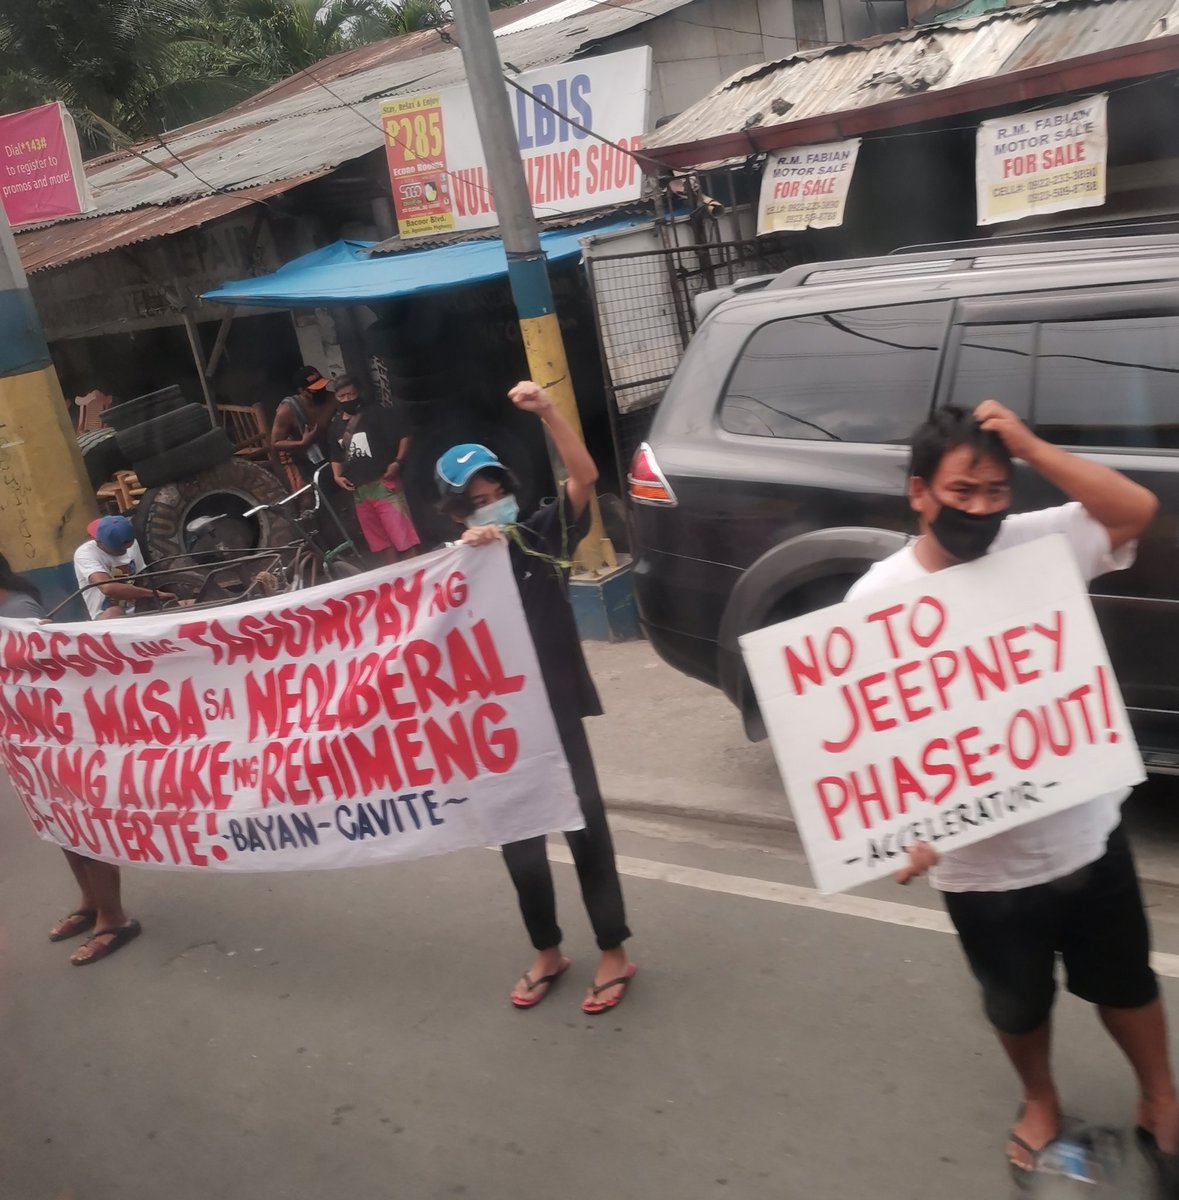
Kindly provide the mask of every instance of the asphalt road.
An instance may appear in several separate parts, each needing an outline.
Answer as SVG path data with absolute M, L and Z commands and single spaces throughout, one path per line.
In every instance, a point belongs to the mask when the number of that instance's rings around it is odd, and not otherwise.
M 128 907 L 144 921 L 144 936 L 113 958 L 82 971 L 67 964 L 70 945 L 49 945 L 44 933 L 73 900 L 58 851 L 36 842 L 6 788 L 0 788 L 0 1196 L 7 1200 L 401 1200 L 639 1199 L 990 1200 L 1010 1194 L 1001 1151 L 1016 1092 L 979 1013 L 971 983 L 929 890 L 879 887 L 867 897 L 818 908 L 795 843 L 779 830 L 742 835 L 715 822 L 617 821 L 640 973 L 623 1007 L 601 1018 L 584 1018 L 577 1006 L 595 958 L 568 864 L 555 865 L 575 970 L 538 1009 L 514 1012 L 505 995 L 528 958 L 502 863 L 490 849 L 394 867 L 317 874 L 211 878 L 140 871 L 127 877 Z M 1058 1064 L 1069 1110 L 1089 1121 L 1128 1126 L 1134 1093 L 1128 1072 L 1081 1003 L 1061 1004 Z M 1179 895 L 1165 888 L 1149 889 L 1159 950 L 1179 953 Z M 1113 1195 L 1145 1195 L 1134 1151 Z M 1179 980 L 1165 979 L 1168 1011 L 1179 1020 Z M 1179 958 L 1163 959 L 1164 969 L 1179 976 Z

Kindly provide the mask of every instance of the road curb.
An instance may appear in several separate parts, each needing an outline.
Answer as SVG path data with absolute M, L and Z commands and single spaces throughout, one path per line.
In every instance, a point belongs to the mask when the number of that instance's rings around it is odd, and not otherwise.
M 627 797 L 614 794 L 606 798 L 607 808 L 619 814 L 630 814 L 667 819 L 699 821 L 715 826 L 729 826 L 741 829 L 755 829 L 780 833 L 794 833 L 797 824 L 789 817 L 744 810 L 724 810 L 708 809 L 698 806 L 657 801 L 641 797 Z M 1136 858 L 1140 882 L 1145 885 L 1179 891 L 1179 874 L 1162 862 L 1151 863 L 1148 855 L 1138 854 Z
M 648 799 L 611 795 L 606 800 L 607 808 L 621 813 L 630 812 L 652 816 L 703 821 L 712 824 L 725 825 L 781 831 L 791 831 L 795 829 L 795 823 L 792 818 L 769 814 L 744 811 L 706 809 L 699 806 L 656 801 Z

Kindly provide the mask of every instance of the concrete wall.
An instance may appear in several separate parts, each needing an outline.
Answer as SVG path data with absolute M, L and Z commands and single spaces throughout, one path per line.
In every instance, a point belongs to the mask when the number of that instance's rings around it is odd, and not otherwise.
M 653 52 L 653 78 L 651 126 L 690 107 L 715 86 L 742 69 L 790 56 L 799 50 L 795 0 L 700 0 L 609 40 L 609 51 L 650 44 Z M 862 0 L 823 0 L 829 41 L 837 43 L 903 27 L 905 6 L 900 0 L 874 0 L 871 6 Z

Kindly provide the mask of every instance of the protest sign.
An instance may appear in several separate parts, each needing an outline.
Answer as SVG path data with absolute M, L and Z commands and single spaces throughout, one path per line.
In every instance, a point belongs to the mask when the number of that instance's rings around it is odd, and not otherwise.
M 1143 767 L 1084 583 L 1065 538 L 1056 535 L 743 636 L 741 646 L 816 883 L 827 894 L 888 875 L 904 864 L 906 849 L 920 839 L 946 853 L 1143 780 Z
M 342 867 L 418 857 L 582 827 L 583 823 L 504 546 L 450 549 L 350 580 L 226 608 L 58 626 L 0 620 L 0 757 L 37 832 L 48 841 L 117 864 L 230 872 Z
M 984 122 L 978 128 L 976 144 L 976 181 L 978 225 L 986 225 L 1022 219 L 1029 216 L 1103 205 L 1106 201 L 1107 95 L 1101 94 L 1058 108 L 1028 112 Z
M 534 211 L 537 218 L 586 210 L 638 199 L 642 189 L 642 170 L 631 152 L 638 149 L 647 124 L 651 67 L 651 49 L 642 47 L 524 72 L 514 78 L 525 91 L 509 88 L 511 111 Z M 380 106 L 394 203 L 401 237 L 493 227 L 499 223 L 470 90 L 457 86 L 424 95 L 390 98 Z
M 35 108 L 0 116 L 0 198 L 10 224 L 15 226 L 78 214 L 92 207 L 73 119 L 60 101 Z
M 860 145 L 859 138 L 847 141 L 801 147 L 769 154 L 764 170 L 760 195 L 757 231 L 758 235 L 781 231 L 842 226 L 846 200 L 854 172 Z

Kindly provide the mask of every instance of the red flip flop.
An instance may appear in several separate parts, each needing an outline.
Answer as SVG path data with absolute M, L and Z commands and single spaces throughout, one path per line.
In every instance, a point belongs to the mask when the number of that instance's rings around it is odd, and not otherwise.
M 122 947 L 139 936 L 141 929 L 139 921 L 133 918 L 126 924 L 117 928 L 95 931 L 91 938 L 69 959 L 74 966 L 85 966 L 101 960 L 114 953 Z M 93 946 L 94 947 L 86 957 L 78 957 L 78 954 Z M 101 938 L 110 938 L 110 941 L 97 941 Z
M 533 981 L 526 971 L 521 978 L 525 984 L 529 994 L 525 997 L 516 996 L 515 992 L 510 994 L 511 1003 L 517 1008 L 524 1009 L 533 1007 L 540 1003 L 548 994 L 553 984 L 570 968 L 570 959 L 563 958 L 557 971 Z M 531 994 L 538 988 L 543 988 L 539 995 Z
M 49 941 L 54 943 L 70 939 L 83 933 L 94 927 L 97 915 L 95 911 L 82 909 L 72 912 L 58 922 L 48 935 Z
M 625 997 L 629 988 L 629 984 L 637 972 L 637 964 L 630 963 L 624 975 L 609 981 L 590 987 L 591 995 L 584 1000 L 581 1006 L 582 1011 L 589 1015 L 597 1015 L 610 1010 L 619 1005 Z M 598 999 L 601 993 L 621 984 L 621 990 L 614 998 L 604 1001 Z

